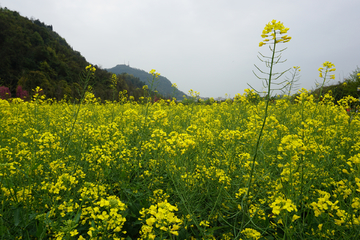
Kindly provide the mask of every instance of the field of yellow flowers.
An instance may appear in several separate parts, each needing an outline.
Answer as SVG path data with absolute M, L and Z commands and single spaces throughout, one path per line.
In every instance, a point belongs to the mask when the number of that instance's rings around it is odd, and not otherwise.
M 254 164 L 251 191 L 248 192 L 252 161 L 266 105 L 264 101 L 252 103 L 253 92 L 248 90 L 233 101 L 215 102 L 209 105 L 184 104 L 161 100 L 155 103 L 139 104 L 131 101 L 100 103 L 90 96 L 82 105 L 46 100 L 37 93 L 30 102 L 0 100 L 0 239 L 323 239 L 358 239 L 360 234 L 360 119 L 356 114 L 350 115 L 345 111 L 354 99 L 346 98 L 335 105 L 328 94 L 318 104 L 304 88 L 294 104 L 285 98 L 268 105 L 268 117 L 257 152 L 257 157 Z
M 77 104 L 64 100 L 57 102 L 47 99 L 40 88 L 35 88 L 32 100 L 24 102 L 20 99 L 0 100 L 0 239 L 226 239 L 360 239 L 360 119 L 356 112 L 346 112 L 357 100 L 349 96 L 335 102 L 329 93 L 316 99 L 305 89 L 300 90 L 293 103 L 287 96 L 273 102 L 267 97 L 262 101 L 252 89 L 220 103 L 211 100 L 209 105 L 197 104 L 192 97 L 186 104 L 162 100 L 152 103 L 150 93 L 138 103 L 127 97 L 126 92 L 120 92 L 118 101 L 103 103 L 94 97 L 88 84 L 96 69 L 90 65 L 82 77 L 83 85 L 82 98 Z M 289 42 L 291 37 L 284 35 L 289 29 L 274 20 L 266 24 L 259 47 L 271 44 L 272 57 L 263 60 L 270 71 L 264 81 L 270 97 L 272 82 L 284 73 L 272 73 L 273 66 L 280 62 L 280 55 L 275 54 L 277 44 Z M 334 64 L 326 61 L 319 70 L 323 86 L 329 78 L 333 79 Z M 151 91 L 158 74 L 152 69 L 153 80 L 150 86 Z M 116 76 L 112 76 L 112 86 L 116 86 Z M 294 66 L 293 80 L 299 68 Z M 191 90 L 195 98 L 200 94 Z

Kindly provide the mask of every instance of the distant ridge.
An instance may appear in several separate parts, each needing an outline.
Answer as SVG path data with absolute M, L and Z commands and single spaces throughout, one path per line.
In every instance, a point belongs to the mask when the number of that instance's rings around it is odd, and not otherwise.
M 126 73 L 133 76 L 138 78 L 143 82 L 149 86 L 151 86 L 150 85 L 149 81 L 152 81 L 152 75 L 149 73 L 143 70 L 135 68 L 133 68 L 127 65 L 123 64 L 120 64 L 112 68 L 106 69 L 107 71 L 115 74 L 119 74 Z M 166 77 L 160 75 L 159 77 L 154 84 L 154 90 L 156 89 L 159 93 L 165 97 L 174 97 L 178 100 L 182 100 L 183 99 L 183 95 L 187 95 L 185 93 L 181 91 L 176 89 L 176 90 L 174 95 L 174 89 L 172 86 L 171 88 L 172 84 Z

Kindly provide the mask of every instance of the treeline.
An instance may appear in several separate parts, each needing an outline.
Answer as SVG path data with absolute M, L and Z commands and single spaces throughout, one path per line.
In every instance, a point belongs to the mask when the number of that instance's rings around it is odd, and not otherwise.
M 0 8 L 0 85 L 2 88 L 2 92 L 9 92 L 6 96 L 16 97 L 21 90 L 23 96 L 30 92 L 38 86 L 42 88 L 47 97 L 59 100 L 63 98 L 65 94 L 70 97 L 75 98 L 79 98 L 78 89 L 82 87 L 79 81 L 79 76 L 89 64 L 83 56 L 77 51 L 73 50 L 66 40 L 53 31 L 53 27 L 45 24 L 39 20 L 30 19 L 21 16 L 18 12 L 10 10 L 6 8 Z M 119 91 L 127 90 L 128 95 L 132 96 L 136 99 L 145 95 L 141 87 L 146 84 L 139 79 L 129 74 L 119 74 L 117 79 L 116 89 L 111 88 L 111 73 L 96 66 L 95 77 L 91 84 L 95 97 L 99 97 L 104 100 L 112 100 L 113 96 L 117 96 Z

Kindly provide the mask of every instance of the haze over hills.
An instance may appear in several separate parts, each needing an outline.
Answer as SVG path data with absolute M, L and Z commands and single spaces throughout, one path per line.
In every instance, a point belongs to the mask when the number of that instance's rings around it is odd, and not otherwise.
M 172 87 L 172 83 L 165 77 L 160 75 L 157 79 L 155 79 L 153 90 L 157 90 L 159 93 L 165 97 L 174 97 L 178 100 L 182 100 L 184 95 L 186 95 L 185 93 L 179 90 Z M 121 74 L 126 73 L 132 75 L 137 78 L 138 78 L 143 82 L 150 87 L 151 86 L 151 82 L 153 79 L 152 75 L 144 70 L 133 68 L 127 65 L 121 64 L 120 64 L 112 68 L 106 69 L 104 70 L 117 74 Z

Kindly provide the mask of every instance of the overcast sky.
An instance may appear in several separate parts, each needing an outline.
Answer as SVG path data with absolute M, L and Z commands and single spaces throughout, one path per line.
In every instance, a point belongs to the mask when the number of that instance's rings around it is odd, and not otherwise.
M 252 71 L 256 70 L 254 64 L 266 71 L 266 67 L 257 59 L 258 51 L 268 56 L 270 52 L 266 46 L 259 47 L 262 31 L 267 23 L 274 19 L 280 21 L 289 28 L 288 35 L 292 37 L 291 41 L 280 46 L 289 48 L 281 55 L 288 62 L 276 66 L 275 71 L 280 72 L 292 66 L 301 66 L 301 87 L 315 89 L 315 80 L 320 81 L 318 71 L 324 61 L 330 61 L 336 65 L 336 78 L 332 83 L 341 81 L 356 69 L 360 64 L 360 0 L 250 0 L 246 1 L 238 0 L 111 0 L 0 0 L 0 6 L 17 11 L 23 16 L 38 19 L 48 25 L 52 25 L 54 31 L 64 38 L 73 49 L 78 51 L 91 63 L 108 69 L 119 64 L 128 64 L 132 67 L 148 71 L 154 69 L 174 83 L 185 93 L 192 89 L 199 92 L 202 97 L 223 97 L 227 94 L 234 98 L 236 93 L 242 93 L 249 83 L 259 91 L 263 90 L 261 81 L 256 78 Z

